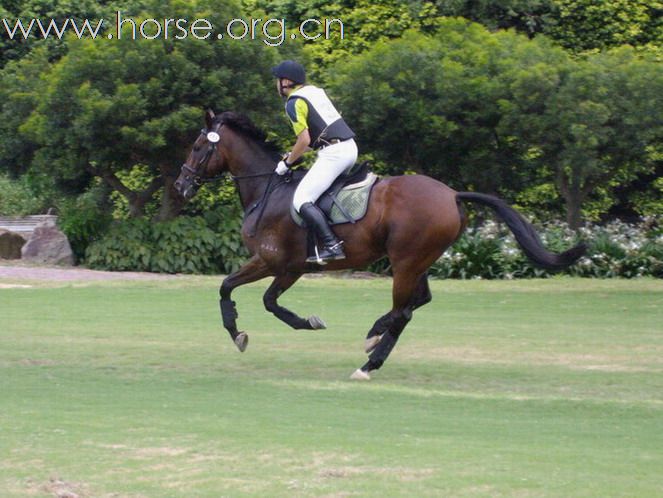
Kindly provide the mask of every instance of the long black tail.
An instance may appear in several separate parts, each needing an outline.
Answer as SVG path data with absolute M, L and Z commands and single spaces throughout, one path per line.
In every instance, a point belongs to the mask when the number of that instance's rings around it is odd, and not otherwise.
M 560 254 L 552 253 L 545 248 L 533 226 L 528 222 L 516 211 L 499 198 L 489 195 L 471 192 L 457 192 L 457 200 L 475 202 L 492 208 L 511 230 L 524 253 L 537 265 L 550 270 L 558 270 L 563 269 L 575 263 L 586 251 L 586 244 L 580 244 Z

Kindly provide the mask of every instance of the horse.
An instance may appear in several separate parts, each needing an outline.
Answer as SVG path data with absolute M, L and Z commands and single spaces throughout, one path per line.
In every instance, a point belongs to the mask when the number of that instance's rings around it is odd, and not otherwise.
M 205 127 L 195 141 L 174 185 L 176 191 L 187 200 L 193 197 L 202 183 L 219 179 L 229 172 L 236 185 L 244 213 L 241 235 L 251 257 L 246 263 L 223 280 L 219 291 L 222 322 L 238 349 L 243 353 L 248 345 L 248 334 L 238 330 L 236 304 L 231 298 L 232 291 L 242 285 L 268 277 L 275 277 L 263 296 L 264 308 L 294 329 L 326 329 L 324 321 L 315 315 L 304 319 L 278 303 L 278 298 L 308 272 L 361 269 L 385 256 L 389 259 L 393 277 L 391 310 L 376 320 L 366 337 L 365 345 L 368 361 L 351 375 L 351 379 L 368 380 L 371 372 L 380 368 L 387 359 L 416 309 L 430 302 L 432 297 L 428 282 L 428 269 L 462 234 L 467 225 L 467 217 L 463 205 L 467 202 L 488 206 L 504 221 L 529 259 L 542 268 L 557 270 L 570 266 L 585 253 L 585 246 L 580 244 L 560 254 L 550 252 L 544 247 L 533 226 L 499 197 L 473 192 L 457 192 L 443 183 L 424 175 L 406 175 L 380 178 L 374 186 L 365 216 L 359 222 L 335 225 L 335 233 L 343 240 L 346 259 L 334 261 L 322 266 L 305 262 L 307 254 L 307 232 L 292 220 L 290 207 L 297 182 L 304 172 L 281 176 L 273 172 L 281 156 L 277 148 L 266 140 L 266 135 L 243 114 L 232 112 L 217 114 L 209 109 L 205 114 Z

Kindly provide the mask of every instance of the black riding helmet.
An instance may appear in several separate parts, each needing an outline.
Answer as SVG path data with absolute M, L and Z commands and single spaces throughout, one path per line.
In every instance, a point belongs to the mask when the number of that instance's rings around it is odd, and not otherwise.
M 272 68 L 272 74 L 277 78 L 286 78 L 298 84 L 304 84 L 306 79 L 306 75 L 304 67 L 296 61 L 290 60 L 286 60 Z

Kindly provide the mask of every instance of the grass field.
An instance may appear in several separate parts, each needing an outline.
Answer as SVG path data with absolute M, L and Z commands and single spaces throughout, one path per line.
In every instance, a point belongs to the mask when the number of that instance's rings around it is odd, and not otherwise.
M 418 311 L 386 366 L 368 384 L 349 381 L 349 374 L 364 362 L 363 339 L 372 322 L 389 308 L 389 280 L 306 279 L 282 297 L 282 303 L 305 316 L 318 313 L 330 327 L 325 331 L 292 331 L 261 308 L 265 282 L 236 290 L 240 327 L 251 335 L 248 351 L 240 355 L 220 325 L 217 298 L 218 279 L 195 277 L 162 281 L 51 285 L 0 289 L 0 497 L 48 496 L 73 497 L 219 497 L 396 496 L 419 497 L 663 497 L 663 282 L 565 279 L 506 282 L 432 282 L 434 302 Z

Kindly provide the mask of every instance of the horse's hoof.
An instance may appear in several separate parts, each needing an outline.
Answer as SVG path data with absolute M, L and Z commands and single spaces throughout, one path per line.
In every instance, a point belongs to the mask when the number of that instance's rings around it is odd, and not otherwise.
M 318 330 L 325 329 L 327 328 L 326 324 L 322 319 L 317 316 L 312 316 L 308 318 L 308 321 L 310 325 L 313 330 Z
M 371 379 L 371 378 L 368 372 L 364 371 L 361 369 L 357 369 L 350 377 L 350 379 L 355 380 L 367 381 Z
M 365 351 L 368 355 L 369 354 L 375 349 L 380 342 L 382 338 L 382 333 L 381 335 L 377 335 L 367 338 L 365 342 Z
M 240 352 L 244 352 L 246 349 L 248 345 L 248 336 L 245 332 L 241 332 L 235 337 L 234 342 L 236 345 Z

